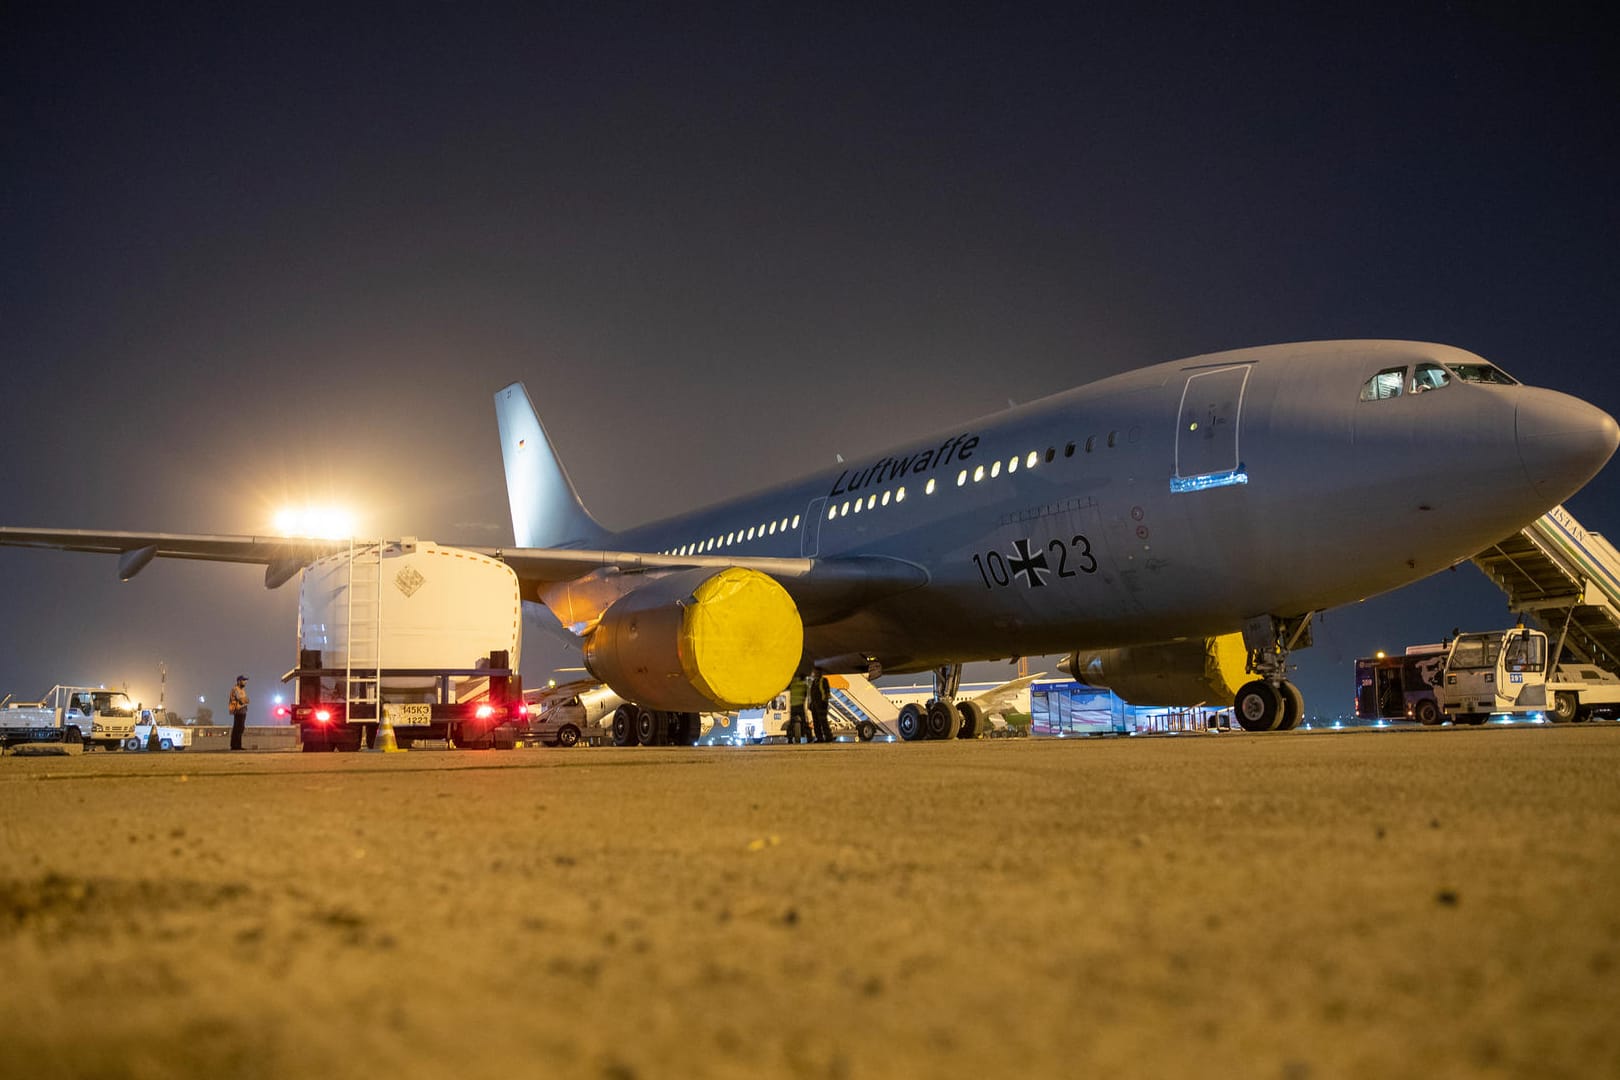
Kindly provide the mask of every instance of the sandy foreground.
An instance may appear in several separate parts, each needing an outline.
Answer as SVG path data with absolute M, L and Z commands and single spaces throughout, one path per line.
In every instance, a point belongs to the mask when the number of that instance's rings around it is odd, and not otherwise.
M 1218 1076 L 1294 1079 L 1346 1076 L 1618 1076 L 1620 1065 L 1620 724 L 1561 728 L 694 750 L 584 749 L 341 755 L 94 754 L 0 760 L 0 1072 L 18 1077 L 551 1076 L 561 1077 Z

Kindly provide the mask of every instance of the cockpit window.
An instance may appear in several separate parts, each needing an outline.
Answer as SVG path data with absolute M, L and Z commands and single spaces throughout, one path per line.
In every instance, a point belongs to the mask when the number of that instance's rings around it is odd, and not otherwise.
M 1518 385 L 1517 381 L 1493 365 L 1487 363 L 1467 364 L 1454 363 L 1447 366 L 1461 382 L 1498 384 L 1503 385 Z
M 1407 370 L 1404 366 L 1387 369 L 1376 374 L 1365 383 L 1360 394 L 1360 400 L 1364 401 L 1381 400 L 1400 396 L 1402 392 Z
M 1435 363 L 1419 363 L 1414 369 L 1411 387 L 1411 392 L 1415 394 L 1443 387 L 1450 382 L 1451 375 L 1442 365 Z

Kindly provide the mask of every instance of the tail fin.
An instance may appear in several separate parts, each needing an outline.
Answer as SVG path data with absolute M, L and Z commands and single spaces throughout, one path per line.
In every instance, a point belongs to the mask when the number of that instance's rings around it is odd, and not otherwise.
M 496 392 L 495 404 L 515 540 L 518 547 L 554 547 L 597 543 L 607 533 L 585 509 L 544 431 L 523 382 L 516 382 Z

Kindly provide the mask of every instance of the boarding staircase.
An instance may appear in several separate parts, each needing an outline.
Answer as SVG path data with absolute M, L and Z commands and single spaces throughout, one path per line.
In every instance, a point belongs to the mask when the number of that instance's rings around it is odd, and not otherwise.
M 852 674 L 830 678 L 829 713 L 858 731 L 862 722 L 871 722 L 880 734 L 897 737 L 898 707 L 864 676 Z
M 1508 595 L 1510 609 L 1530 616 L 1575 659 L 1620 674 L 1620 553 L 1600 535 L 1586 531 L 1563 506 L 1557 506 L 1524 529 L 1474 556 L 1472 561 Z
M 354 715 L 376 717 L 380 698 L 381 672 L 383 543 L 351 543 L 348 554 L 348 579 L 346 614 L 346 650 L 344 696 Z M 364 709 L 354 709 L 355 704 L 364 704 Z

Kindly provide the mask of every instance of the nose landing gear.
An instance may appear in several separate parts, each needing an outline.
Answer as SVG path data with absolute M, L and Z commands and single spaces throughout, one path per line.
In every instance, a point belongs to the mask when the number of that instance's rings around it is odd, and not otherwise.
M 1244 685 L 1234 697 L 1234 714 L 1245 731 L 1255 732 L 1294 729 L 1303 717 L 1304 706 L 1303 694 L 1286 678 L 1288 653 L 1293 649 L 1306 647 L 1311 643 L 1310 625 L 1314 612 L 1294 617 L 1260 616 L 1246 621 L 1243 632 L 1245 644 L 1249 651 L 1248 670 L 1258 677 Z

